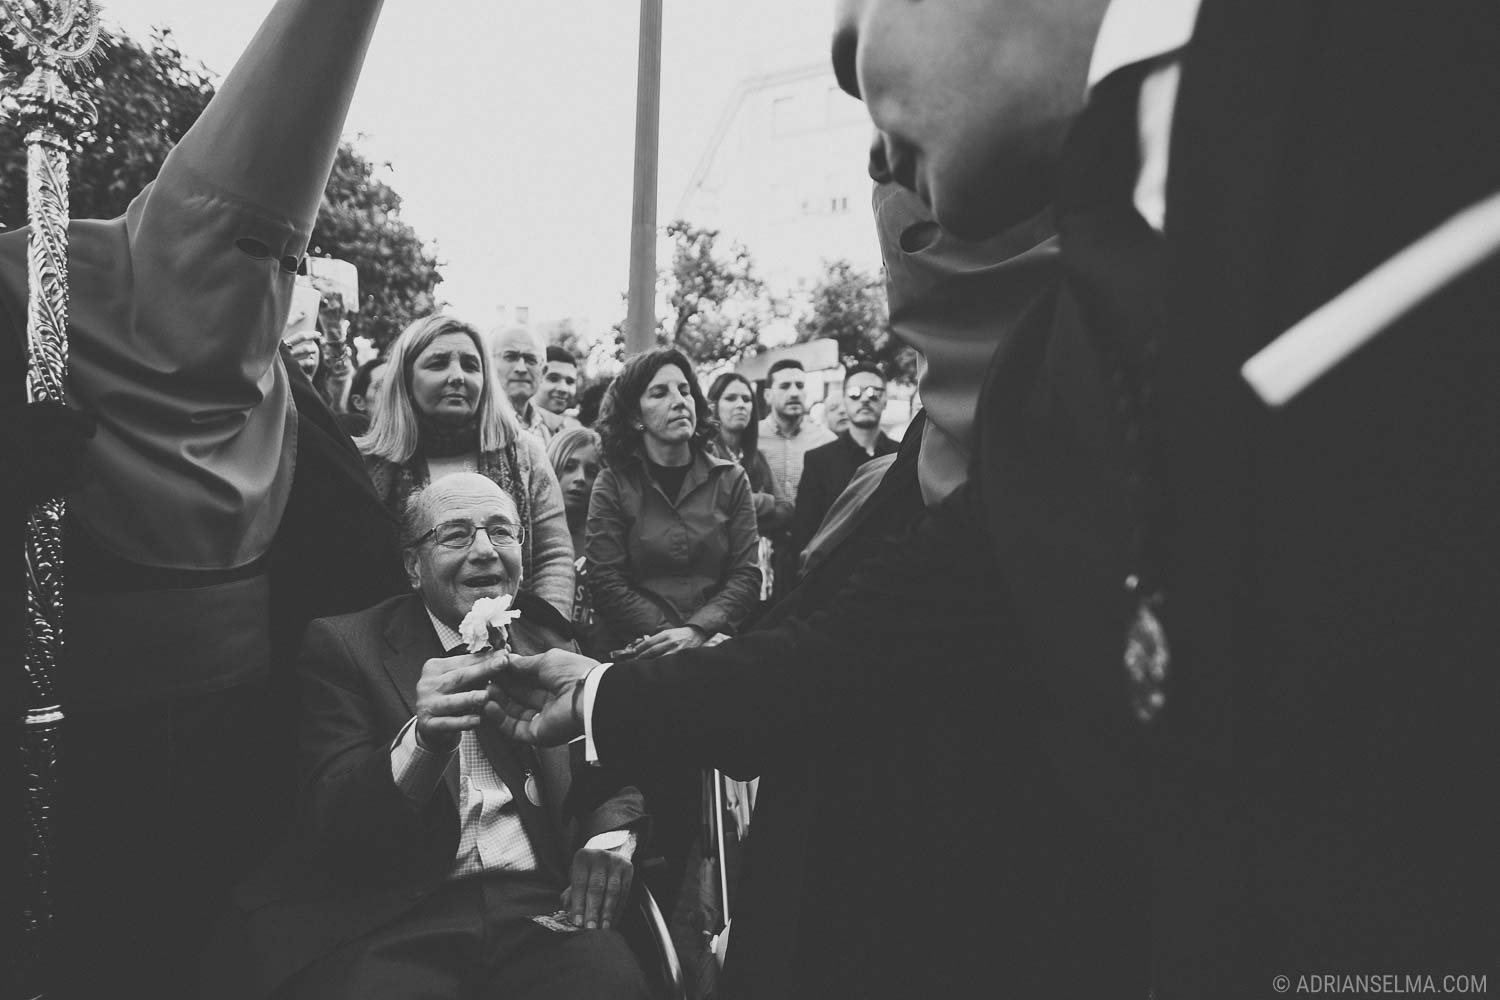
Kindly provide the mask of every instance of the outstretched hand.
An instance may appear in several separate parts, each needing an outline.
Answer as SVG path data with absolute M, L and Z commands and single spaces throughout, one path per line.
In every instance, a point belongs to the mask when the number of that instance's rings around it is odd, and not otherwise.
M 584 734 L 581 692 L 585 678 L 599 663 L 587 656 L 560 649 L 553 649 L 533 656 L 509 654 L 488 689 L 489 697 L 485 709 L 486 717 L 498 725 L 507 737 L 528 743 L 549 746 L 564 744 Z

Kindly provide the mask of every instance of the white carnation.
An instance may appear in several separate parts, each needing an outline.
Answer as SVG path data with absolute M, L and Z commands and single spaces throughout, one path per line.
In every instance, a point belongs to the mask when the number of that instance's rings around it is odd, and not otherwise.
M 520 610 L 511 610 L 512 596 L 507 594 L 498 597 L 478 599 L 460 624 L 459 629 L 460 636 L 468 645 L 469 652 L 476 653 L 508 642 L 508 625 L 521 616 Z M 498 632 L 498 643 L 492 639 L 492 628 Z

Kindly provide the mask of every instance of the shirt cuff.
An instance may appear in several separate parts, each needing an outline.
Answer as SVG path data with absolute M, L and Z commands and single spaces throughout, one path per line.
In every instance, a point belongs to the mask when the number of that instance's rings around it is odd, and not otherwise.
M 586 842 L 585 849 L 593 849 L 610 851 L 620 855 L 628 860 L 633 857 L 637 844 L 636 834 L 633 830 L 623 829 L 597 834 Z
M 711 636 L 722 630 L 727 623 L 725 617 L 717 609 L 703 609 L 691 617 L 685 624 L 693 627 L 700 631 L 705 637 Z
M 415 724 L 417 719 L 413 716 L 398 734 L 391 747 L 391 769 L 395 784 L 407 799 L 418 804 L 425 802 L 442 779 L 443 773 L 457 752 L 457 748 L 448 753 L 436 753 L 420 746 L 417 740 Z
M 585 747 L 585 759 L 588 764 L 595 765 L 599 764 L 599 757 L 594 738 L 594 731 L 592 719 L 594 704 L 599 684 L 605 672 L 613 664 L 601 663 L 590 671 L 584 680 L 582 712 L 584 717 Z

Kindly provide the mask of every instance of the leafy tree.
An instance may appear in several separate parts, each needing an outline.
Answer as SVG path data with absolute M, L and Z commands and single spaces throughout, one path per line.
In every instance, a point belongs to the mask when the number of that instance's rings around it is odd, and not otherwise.
M 210 75 L 201 64 L 189 63 L 178 49 L 169 29 L 156 28 L 145 46 L 127 36 L 110 39 L 91 73 L 78 85 L 96 104 L 100 118 L 92 140 L 70 159 L 70 212 L 74 218 L 114 218 L 157 174 L 167 154 L 197 118 L 216 91 Z M 351 335 L 366 337 L 382 348 L 413 318 L 433 308 L 433 289 L 440 280 L 439 262 L 400 215 L 401 197 L 376 176 L 376 168 L 348 143 L 340 145 L 309 247 L 311 254 L 341 258 L 356 265 L 360 282 L 360 313 L 351 314 Z M 0 123 L 0 225 L 12 228 L 26 223 L 26 156 L 23 137 L 13 121 Z M 17 65 L 9 49 L 2 50 L 6 65 Z
M 671 268 L 658 278 L 660 313 L 657 323 L 657 342 L 678 348 L 697 365 L 707 366 L 736 361 L 759 351 L 759 334 L 774 310 L 747 249 L 734 243 L 725 251 L 718 246 L 719 231 L 677 220 L 668 225 L 666 231 L 674 244 Z
M 591 344 L 584 335 L 577 330 L 571 317 L 537 324 L 536 332 L 545 344 L 558 346 L 568 351 L 582 364 L 590 352 Z
M 568 350 L 577 359 L 580 372 L 580 393 L 590 382 L 613 377 L 624 364 L 623 319 L 605 332 L 588 333 L 579 330 L 571 317 L 559 320 L 538 322 L 534 330 L 545 344 L 554 344 Z M 626 296 L 621 295 L 622 304 Z
M 838 344 L 841 363 L 845 366 L 866 362 L 878 365 L 890 379 L 908 383 L 915 382 L 919 361 L 918 353 L 895 338 L 890 332 L 887 302 L 883 279 L 859 269 L 847 260 L 825 261 L 825 271 L 810 291 L 806 312 L 798 322 L 798 343 L 823 338 L 833 338 Z
M 389 343 L 411 320 L 433 310 L 433 291 L 441 279 L 439 262 L 410 225 L 400 217 L 401 197 L 375 175 L 375 167 L 346 142 L 340 144 L 309 247 L 309 253 L 343 259 L 355 264 L 359 275 L 360 311 L 350 315 L 350 335 L 367 337 L 380 349 Z
M 581 362 L 582 369 L 589 378 L 607 379 L 615 377 L 623 367 L 625 359 L 624 319 L 616 323 L 606 332 L 591 339 Z M 627 296 L 621 295 L 622 301 Z
M 887 301 L 881 279 L 858 268 L 848 260 L 824 261 L 824 272 L 810 290 L 807 311 L 798 323 L 798 342 L 829 338 L 837 341 L 841 364 L 847 365 L 863 362 L 879 363 L 889 342 Z
M 102 48 L 93 72 L 78 82 L 79 89 L 95 102 L 99 119 L 92 138 L 70 160 L 70 212 L 74 218 L 113 218 L 122 213 L 132 198 L 155 177 L 165 156 L 197 118 L 215 91 L 207 69 L 187 61 L 178 49 L 169 29 L 155 28 L 148 44 L 143 45 L 126 36 L 111 38 Z M 26 154 L 23 134 L 12 119 L 0 124 L 0 226 L 14 228 L 26 223 Z M 2 52 L 7 65 L 17 65 L 8 47 Z

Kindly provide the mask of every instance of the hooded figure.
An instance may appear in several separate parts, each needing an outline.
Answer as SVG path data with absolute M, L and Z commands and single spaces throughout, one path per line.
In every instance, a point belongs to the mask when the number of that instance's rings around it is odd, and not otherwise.
M 7 497 L 9 508 L 67 486 L 65 647 L 54 680 L 66 716 L 54 867 L 56 982 L 65 995 L 188 994 L 201 941 L 232 884 L 276 836 L 289 810 L 293 740 L 286 655 L 309 618 L 352 610 L 404 589 L 393 519 L 380 508 L 351 444 L 300 372 L 288 367 L 279 350 L 297 269 L 306 249 L 357 78 L 381 5 L 380 0 L 280 0 L 204 112 L 121 218 L 71 222 L 68 405 L 92 415 L 98 429 L 63 470 L 32 467 L 17 478 L 31 495 Z M 27 302 L 26 229 L 0 235 L 0 337 L 6 365 L 0 403 L 7 415 L 25 412 L 20 365 Z M 77 453 L 89 421 L 68 416 L 65 453 Z M 8 601 L 7 632 L 17 628 L 17 601 Z M 16 443 L 20 454 L 39 449 L 34 438 Z

